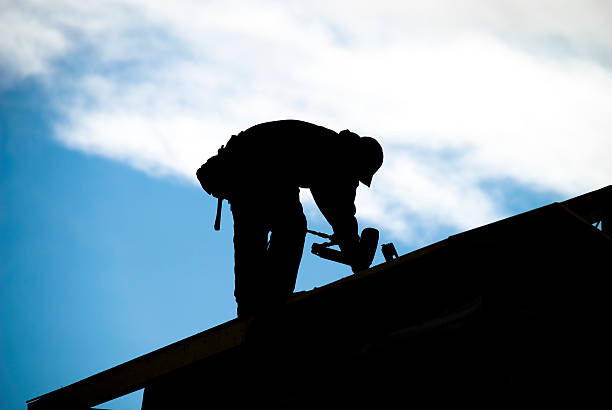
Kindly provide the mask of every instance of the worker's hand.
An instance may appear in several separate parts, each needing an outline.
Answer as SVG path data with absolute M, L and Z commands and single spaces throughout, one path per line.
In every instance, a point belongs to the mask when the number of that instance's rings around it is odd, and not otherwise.
M 351 267 L 353 273 L 356 273 L 363 270 L 368 268 L 370 266 L 369 265 L 360 254 L 356 254 L 352 260 Z
M 365 228 L 362 233 L 355 251 L 354 259 L 350 259 L 352 260 L 351 266 L 354 273 L 369 268 L 373 261 L 379 238 L 379 233 L 377 229 L 371 228 Z
M 328 239 L 330 243 L 330 246 L 337 245 L 339 244 L 337 235 L 335 234 L 331 234 Z
M 348 240 L 344 238 L 342 239 L 338 238 L 338 243 L 344 257 L 347 262 L 351 267 L 354 273 L 359 271 L 363 269 L 363 263 L 360 259 L 359 254 L 359 237 L 357 234 L 354 238 Z

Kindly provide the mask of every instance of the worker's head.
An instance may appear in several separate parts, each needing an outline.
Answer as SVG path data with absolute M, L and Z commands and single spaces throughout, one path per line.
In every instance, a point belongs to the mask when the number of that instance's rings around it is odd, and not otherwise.
M 357 146 L 359 181 L 369 187 L 371 183 L 373 176 L 381 166 L 383 162 L 383 151 L 381 146 L 374 138 L 368 137 L 360 137 Z

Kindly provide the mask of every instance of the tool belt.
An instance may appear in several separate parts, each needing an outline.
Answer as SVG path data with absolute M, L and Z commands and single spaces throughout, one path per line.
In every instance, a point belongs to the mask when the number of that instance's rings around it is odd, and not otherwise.
M 208 194 L 220 199 L 226 199 L 230 197 L 231 193 L 233 170 L 231 158 L 227 149 L 223 145 L 218 151 L 218 153 L 210 158 L 197 170 L 196 175 L 199 182 L 202 187 Z
M 220 230 L 220 224 L 222 205 L 222 201 L 231 197 L 231 194 L 235 185 L 234 174 L 234 167 L 229 151 L 225 146 L 221 146 L 217 154 L 210 158 L 197 170 L 196 175 L 199 182 L 203 189 L 210 195 L 218 199 L 216 215 L 214 226 L 214 230 Z

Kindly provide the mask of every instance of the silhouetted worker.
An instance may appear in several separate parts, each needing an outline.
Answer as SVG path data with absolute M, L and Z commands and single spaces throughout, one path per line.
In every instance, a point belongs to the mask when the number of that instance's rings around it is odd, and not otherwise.
M 302 255 L 307 226 L 299 196 L 299 188 L 309 188 L 318 207 L 331 226 L 343 254 L 347 256 L 354 272 L 363 269 L 357 250 L 359 239 L 355 203 L 356 190 L 360 181 L 369 187 L 373 176 L 383 162 L 382 148 L 375 139 L 358 135 L 347 130 L 338 133 L 326 128 L 298 120 L 282 120 L 256 125 L 232 137 L 216 158 L 211 159 L 198 170 L 197 175 L 203 188 L 214 196 L 229 199 L 234 220 L 235 296 L 238 307 L 238 316 L 243 316 L 284 302 L 293 292 Z M 213 163 L 213 171 L 206 169 L 208 163 Z M 213 159 L 220 163 L 215 166 Z

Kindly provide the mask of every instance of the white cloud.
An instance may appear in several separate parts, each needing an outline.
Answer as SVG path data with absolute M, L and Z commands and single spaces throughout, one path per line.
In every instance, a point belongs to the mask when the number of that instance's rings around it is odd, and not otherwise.
M 28 15 L 23 11 L 16 9 L 7 9 L 0 13 L 0 59 L 4 67 L 4 72 L 13 76 L 20 77 L 48 73 L 53 59 L 67 52 L 69 43 L 60 30 Z
M 17 76 L 38 75 L 55 81 L 63 99 L 55 101 L 65 118 L 56 128 L 58 140 L 73 148 L 121 160 L 152 174 L 173 174 L 193 180 L 194 169 L 233 134 L 258 122 L 282 118 L 300 118 L 338 130 L 348 128 L 358 133 L 379 137 L 386 147 L 386 161 L 371 190 L 359 190 L 359 216 L 410 242 L 434 236 L 436 226 L 446 225 L 465 230 L 505 215 L 504 205 L 481 188 L 483 181 L 497 178 L 513 180 L 537 190 L 555 191 L 567 196 L 609 184 L 612 168 L 607 153 L 612 152 L 612 74 L 610 67 L 612 52 L 612 8 L 604 1 L 552 2 L 502 1 L 352 2 L 178 2 L 172 3 L 138 0 L 114 1 L 90 8 L 73 1 L 11 3 L 0 19 L 11 35 L 0 41 L 0 61 Z M 88 55 L 76 77 L 66 78 L 53 68 L 56 61 L 75 58 L 74 50 Z

